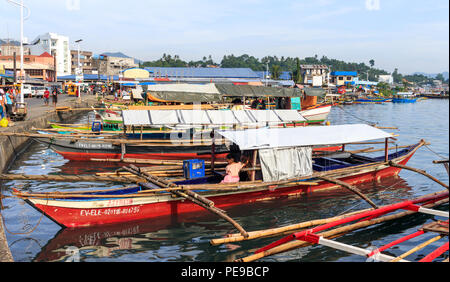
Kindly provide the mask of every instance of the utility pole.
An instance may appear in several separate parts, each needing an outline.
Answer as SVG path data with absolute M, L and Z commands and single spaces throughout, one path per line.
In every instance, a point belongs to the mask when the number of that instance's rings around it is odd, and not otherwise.
M 76 77 L 79 76 L 83 77 L 83 73 L 82 68 L 80 65 L 80 42 L 83 40 L 81 39 L 75 41 L 78 45 L 78 64 L 76 70 Z M 76 80 L 80 81 L 78 87 L 78 99 L 81 103 L 81 80 L 83 79 L 78 79 Z
M 119 63 L 120 68 L 119 73 L 119 82 L 120 92 L 119 94 L 121 97 L 122 93 L 122 82 L 121 78 L 122 74 L 122 66 L 123 68 L 122 62 L 125 60 L 120 60 Z
M 28 7 L 24 6 L 24 5 L 22 0 L 21 1 L 20 3 L 13 0 L 6 0 L 9 2 L 14 4 L 18 6 L 20 6 L 20 26 L 21 42 L 20 46 L 21 60 L 21 74 L 20 78 L 21 83 L 20 96 L 20 102 L 23 106 L 24 101 L 23 88 L 23 84 L 25 79 L 24 64 L 24 48 L 23 50 L 24 39 L 23 22 L 29 17 L 31 13 Z M 23 11 L 24 7 L 27 9 L 28 13 L 27 17 L 24 18 Z

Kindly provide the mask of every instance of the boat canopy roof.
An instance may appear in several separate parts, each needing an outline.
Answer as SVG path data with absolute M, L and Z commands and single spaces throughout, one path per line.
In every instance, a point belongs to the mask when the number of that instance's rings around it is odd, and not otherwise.
M 371 126 L 364 124 L 351 124 L 347 125 L 323 126 L 314 126 L 287 128 L 265 128 L 231 131 L 216 131 L 220 135 L 239 146 L 241 150 L 248 150 L 272 148 L 293 147 L 324 145 L 345 144 L 365 141 L 392 137 L 391 134 Z
M 122 110 L 123 122 L 125 126 L 130 125 L 138 126 L 171 125 L 222 125 L 253 124 L 258 125 L 275 124 L 297 122 L 303 122 L 307 120 L 296 110 Z
M 179 102 L 183 103 L 202 102 L 219 102 L 225 97 L 300 97 L 302 94 L 301 90 L 296 88 L 290 88 L 270 87 L 246 85 L 222 84 L 216 84 L 212 83 L 206 84 L 196 84 L 182 83 L 180 84 L 165 84 L 149 85 L 147 89 L 149 93 L 149 99 L 153 101 L 162 102 Z M 315 89 L 305 90 L 308 95 L 320 96 L 325 94 L 325 90 Z
M 225 96 L 236 97 L 245 97 L 243 96 L 250 97 L 300 97 L 302 94 L 301 90 L 297 88 L 292 88 L 270 87 L 260 86 L 244 85 L 222 84 L 215 84 L 215 85 L 221 95 Z

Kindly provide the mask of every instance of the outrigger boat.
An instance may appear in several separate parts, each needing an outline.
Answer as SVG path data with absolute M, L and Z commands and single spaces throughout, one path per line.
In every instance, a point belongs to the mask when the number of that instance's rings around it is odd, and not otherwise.
M 327 104 L 323 105 L 319 104 L 319 105 L 314 106 L 300 111 L 300 114 L 307 120 L 308 124 L 321 124 L 325 121 L 326 121 L 331 110 L 332 106 L 331 104 Z
M 385 98 L 373 97 L 367 97 L 365 98 L 359 98 L 354 101 L 355 103 L 360 104 L 381 104 L 386 102 L 390 102 L 390 99 Z
M 306 120 L 295 110 L 241 110 L 237 111 L 227 110 L 220 111 L 214 110 L 123 110 L 124 135 L 127 139 L 97 138 L 78 138 L 69 136 L 57 138 L 52 134 L 34 138 L 38 141 L 47 145 L 64 158 L 75 161 L 88 161 L 92 159 L 103 159 L 107 160 L 130 159 L 182 160 L 198 158 L 203 159 L 210 159 L 210 154 L 211 133 L 213 129 L 252 128 L 258 127 L 283 126 L 287 124 L 294 126 L 306 125 Z M 158 131 L 152 132 L 144 131 L 144 128 L 157 128 L 162 126 L 172 128 L 172 131 Z M 225 145 L 219 145 L 217 153 L 223 151 L 223 154 L 219 154 L 220 159 L 228 150 Z M 337 148 L 321 147 L 316 150 L 336 150 Z
M 393 103 L 415 103 L 418 99 L 420 97 L 415 96 L 412 92 L 400 92 L 396 94 L 395 94 L 393 99 L 392 100 Z
M 342 185 L 352 185 L 397 175 L 402 168 L 391 164 L 404 165 L 425 142 L 421 141 L 404 149 L 388 154 L 388 140 L 392 135 L 379 129 L 362 124 L 319 127 L 274 128 L 251 129 L 236 131 L 217 131 L 217 136 L 221 136 L 239 147 L 239 151 L 251 160 L 247 180 L 236 183 L 221 183 L 223 175 L 217 172 L 209 176 L 170 182 L 148 174 L 143 177 L 152 183 L 141 183 L 137 186 L 100 191 L 29 193 L 14 191 L 14 195 L 22 198 L 38 210 L 63 227 L 78 227 L 117 223 L 202 211 L 206 205 L 196 203 L 197 199 L 203 198 L 209 206 L 221 209 L 237 205 L 246 205 L 259 201 L 284 197 L 296 196 L 321 190 L 338 188 Z M 355 143 L 385 138 L 385 155 L 372 158 L 344 151 L 327 155 L 314 156 L 312 146 L 318 146 Z M 214 172 L 215 152 L 216 146 L 211 146 L 211 167 Z M 189 192 L 197 193 L 196 199 L 188 200 L 182 195 Z
M 241 262 L 249 262 L 272 255 L 311 245 L 320 245 L 348 253 L 361 256 L 368 261 L 397 262 L 410 262 L 406 258 L 434 243 L 439 246 L 426 255 L 421 255 L 415 260 L 421 262 L 431 262 L 449 250 L 448 234 L 449 230 L 449 212 L 431 208 L 448 203 L 449 191 L 445 190 L 417 198 L 383 206 L 372 209 L 368 209 L 326 219 L 315 220 L 286 226 L 277 230 L 265 230 L 254 232 L 253 240 L 259 237 L 282 235 L 281 231 L 300 229 L 300 226 L 307 227 L 302 230 L 286 236 L 279 240 L 259 249 L 254 254 L 235 260 Z M 403 217 L 419 213 L 435 216 L 446 219 L 425 224 L 415 232 L 399 238 L 387 244 L 377 247 L 371 244 L 369 248 L 363 248 L 353 244 L 349 244 L 330 239 L 339 237 L 352 231 L 389 221 L 398 220 Z M 388 254 L 384 252 L 405 242 L 415 240 L 418 244 L 421 236 L 427 238 L 421 243 L 406 252 L 393 256 L 394 249 Z M 226 238 L 213 240 L 216 244 L 220 243 L 242 241 L 240 234 L 233 234 Z M 314 221 L 322 223 L 313 224 Z M 364 245 L 369 245 L 366 241 Z

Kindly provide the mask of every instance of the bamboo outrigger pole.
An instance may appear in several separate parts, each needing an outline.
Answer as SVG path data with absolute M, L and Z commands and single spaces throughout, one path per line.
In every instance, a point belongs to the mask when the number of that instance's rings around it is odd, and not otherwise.
M 353 192 L 359 196 L 367 202 L 374 208 L 378 208 L 378 206 L 371 201 L 367 196 L 363 194 L 360 190 L 355 187 L 344 182 L 333 178 L 322 176 L 320 177 L 316 177 L 318 178 L 325 181 L 339 185 Z
M 192 191 L 185 190 L 181 191 L 177 190 L 178 191 L 169 191 L 179 197 L 183 197 L 202 207 L 211 212 L 217 215 L 231 223 L 244 237 L 249 237 L 248 233 L 235 221 L 227 215 L 226 215 L 224 211 L 214 207 L 214 202 L 213 202 L 198 194 Z M 160 187 L 165 188 L 175 188 L 179 186 L 169 182 L 163 179 L 154 176 L 149 173 L 140 171 L 138 167 L 131 165 L 128 167 L 123 167 L 123 169 L 127 171 L 137 175 L 151 182 Z M 154 189 L 145 183 L 140 184 L 148 188 Z
M 400 168 L 416 172 L 425 176 L 429 178 L 446 188 L 449 189 L 449 187 L 448 185 L 444 183 L 422 170 L 399 164 L 392 161 L 388 161 L 390 162 L 388 164 L 391 166 Z
M 386 215 L 381 217 L 359 222 L 345 226 L 333 229 L 324 232 L 316 233 L 324 238 L 334 238 L 339 237 L 349 232 L 369 226 L 396 219 L 415 213 L 414 211 L 405 211 L 390 215 Z M 252 255 L 235 260 L 235 261 L 240 262 L 249 262 L 253 261 L 272 255 L 292 250 L 297 248 L 304 247 L 311 245 L 312 243 L 304 241 L 294 240 L 267 250 L 253 254 Z M 438 201 L 431 203 L 425 203 L 422 207 L 432 207 L 437 206 L 444 203 L 448 203 L 448 196 L 446 199 L 442 199 Z M 417 198 L 416 200 L 424 199 L 424 203 L 428 197 L 442 193 L 443 192 L 438 192 Z M 360 211 L 361 213 L 365 211 Z

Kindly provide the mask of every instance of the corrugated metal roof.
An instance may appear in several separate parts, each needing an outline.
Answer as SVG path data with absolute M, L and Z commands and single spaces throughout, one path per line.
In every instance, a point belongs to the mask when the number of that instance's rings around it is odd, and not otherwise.
M 355 71 L 333 71 L 335 72 L 331 72 L 330 75 L 335 76 L 340 76 L 338 75 L 347 76 L 357 76 L 357 72 Z
M 86 80 L 98 80 L 98 75 L 96 74 L 83 74 L 83 79 Z M 73 75 L 68 75 L 66 76 L 58 76 L 57 79 L 62 80 L 75 80 L 77 76 Z M 100 76 L 100 80 L 107 80 L 111 76 L 101 75 Z M 113 80 L 118 80 L 118 76 L 113 76 Z
M 291 72 L 287 71 L 282 71 L 279 78 L 281 80 L 290 80 L 292 79 L 292 75 Z M 260 79 L 265 79 L 267 74 L 270 78 L 271 75 L 271 72 L 261 71 L 256 71 L 255 73 L 257 74 Z
M 209 78 L 260 78 L 254 71 L 249 68 L 198 68 L 176 67 L 146 67 L 145 69 L 151 72 L 153 72 L 154 76 L 161 77 L 186 77 Z

